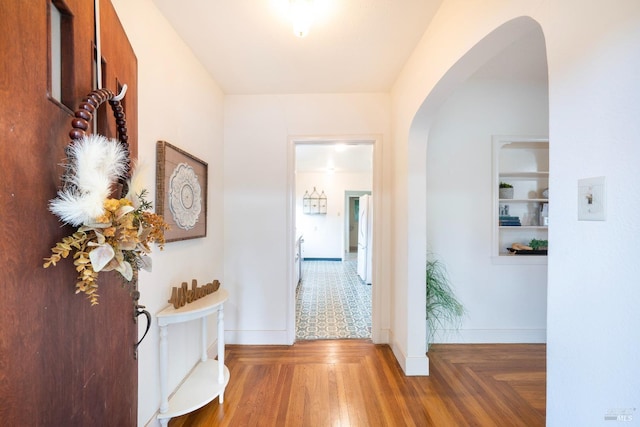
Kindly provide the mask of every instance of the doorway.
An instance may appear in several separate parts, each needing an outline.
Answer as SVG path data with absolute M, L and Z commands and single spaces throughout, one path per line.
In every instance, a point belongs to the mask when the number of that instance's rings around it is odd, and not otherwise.
M 345 212 L 346 214 L 344 218 L 345 228 L 345 252 L 350 253 L 356 253 L 358 248 L 358 232 L 359 224 L 360 202 L 360 197 L 364 195 L 372 195 L 371 191 L 364 191 L 350 190 L 345 192 Z
M 295 339 L 371 338 L 372 322 L 372 285 L 368 285 L 357 275 L 357 240 L 352 240 L 350 229 L 357 228 L 357 215 L 354 222 L 354 210 L 360 195 L 373 193 L 373 141 L 355 141 L 328 139 L 320 141 L 294 141 L 295 165 L 294 190 L 294 236 L 303 242 L 298 252 L 301 262 L 299 267 L 300 275 L 294 275 L 293 299 L 295 306 Z M 314 211 L 313 204 L 317 195 L 326 198 L 326 208 L 319 212 Z M 312 203 L 311 208 L 305 205 L 305 200 Z
M 416 175 L 422 174 L 427 178 L 408 191 L 422 199 L 413 203 L 420 211 L 411 213 L 420 218 L 421 223 L 410 221 L 409 227 L 417 229 L 416 224 L 424 225 L 424 232 L 411 235 L 414 244 L 426 247 L 431 257 L 446 264 L 448 276 L 453 279 L 457 295 L 465 306 L 467 316 L 459 329 L 454 331 L 443 329 L 432 331 L 436 342 L 544 343 L 546 339 L 547 257 L 497 257 L 485 256 L 494 223 L 492 217 L 492 191 L 499 183 L 481 177 L 491 177 L 492 136 L 506 130 L 508 134 L 548 135 L 548 86 L 545 41 L 539 26 L 529 19 L 521 18 L 517 35 L 499 37 L 500 42 L 485 61 L 468 68 L 465 80 L 452 85 L 445 76 L 439 84 L 449 85 L 447 98 L 440 100 L 427 99 L 416 117 L 416 123 L 429 123 L 428 134 L 414 133 L 414 147 L 424 161 L 421 171 L 410 171 Z M 525 245 L 540 231 L 533 226 L 521 228 Z M 498 299 L 477 299 L 478 294 L 493 295 Z M 521 176 L 518 186 L 522 186 L 530 176 Z M 459 77 L 461 70 L 456 70 L 450 76 Z M 409 156 L 416 158 L 418 154 L 410 151 Z M 510 236 L 509 246 L 517 240 Z M 543 185 L 532 193 L 545 190 Z M 481 49 L 489 49 L 484 41 Z M 543 197 L 529 194 L 528 198 Z

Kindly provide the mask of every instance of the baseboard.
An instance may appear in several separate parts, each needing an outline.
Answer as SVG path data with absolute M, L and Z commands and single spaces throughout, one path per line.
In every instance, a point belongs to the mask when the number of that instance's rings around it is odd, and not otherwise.
M 406 376 L 429 376 L 429 360 L 427 354 L 416 357 L 408 357 L 400 347 L 395 340 L 392 340 L 391 347 L 393 353 Z
M 303 257 L 303 261 L 341 261 L 344 259 L 340 258 L 324 258 L 308 257 L 310 258 L 305 257 L 304 259 Z
M 382 329 L 378 331 L 377 330 L 377 334 L 372 331 L 372 340 L 374 344 L 390 344 L 390 333 L 389 329 Z
M 429 360 L 427 355 L 423 356 L 415 357 L 407 357 L 405 364 L 406 367 L 404 372 L 406 376 L 429 376 Z
M 521 343 L 546 343 L 546 329 L 474 329 L 470 330 L 437 330 L 432 343 L 469 344 L 487 344 L 494 343 L 498 344 Z
M 225 344 L 252 345 L 291 345 L 291 343 L 288 339 L 286 330 L 274 330 L 276 331 L 262 330 L 253 331 L 249 330 L 225 330 Z

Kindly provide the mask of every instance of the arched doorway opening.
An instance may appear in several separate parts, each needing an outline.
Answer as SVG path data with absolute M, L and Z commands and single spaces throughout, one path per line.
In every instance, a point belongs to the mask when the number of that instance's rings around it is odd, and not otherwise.
M 510 49 L 516 43 L 527 37 L 534 37 L 543 53 L 544 66 L 546 70 L 546 49 L 542 32 L 539 24 L 529 17 L 520 17 L 507 22 L 486 36 L 453 65 L 430 92 L 418 110 L 412 122 L 409 134 L 407 157 L 408 176 L 419 178 L 408 180 L 407 193 L 411 195 L 411 208 L 408 213 L 408 230 L 407 279 L 409 294 L 417 296 L 424 293 L 425 273 L 424 268 L 426 250 L 438 250 L 431 247 L 429 232 L 429 209 L 427 197 L 428 187 L 427 179 L 429 165 L 428 154 L 429 144 L 436 140 L 438 132 L 442 131 L 443 122 L 436 123 L 437 120 L 449 120 L 456 115 L 442 116 L 442 109 L 447 107 L 447 102 L 465 90 L 464 84 L 479 70 L 489 71 L 493 68 L 501 69 L 498 64 L 491 61 Z M 421 298 L 409 298 L 407 303 L 412 306 L 410 322 L 412 326 L 408 342 L 415 354 L 427 353 L 426 341 L 425 296 Z M 479 251 L 489 251 L 491 238 L 489 233 L 483 239 L 481 231 L 469 245 L 476 245 Z M 457 156 L 473 159 L 477 162 L 485 162 L 490 171 L 491 161 L 490 151 L 484 156 L 479 157 L 461 150 Z M 544 313 L 537 313 L 537 319 L 544 318 L 546 310 L 546 270 L 544 291 L 537 289 L 536 299 L 542 302 Z M 481 298 L 492 300 L 492 304 L 500 304 L 504 295 L 497 290 L 495 294 L 485 294 Z M 528 319 L 511 324 L 512 329 L 526 329 L 526 325 L 537 320 Z M 458 115 L 457 126 L 463 128 L 467 125 L 469 117 Z M 478 289 L 470 287 L 466 293 L 468 298 L 477 297 Z M 484 324 L 494 331 L 499 330 L 501 326 L 488 321 Z M 440 175 L 437 180 L 458 180 L 457 176 Z M 463 233 L 468 226 L 464 223 L 458 223 L 458 231 Z M 491 184 L 490 173 L 483 183 L 490 189 Z M 476 118 L 480 118 L 486 109 L 475 110 Z M 466 96 L 479 96 L 467 88 Z M 546 124 L 548 128 L 548 100 L 546 100 Z M 504 133 L 504 129 L 497 129 L 491 133 L 499 134 Z M 475 209 L 479 212 L 484 207 L 472 206 L 470 212 Z M 439 209 L 446 209 L 446 203 L 439 202 Z M 479 182 L 484 178 L 476 176 L 473 179 Z M 519 298 L 528 298 L 526 294 L 520 293 Z M 501 77 L 497 76 L 495 81 L 500 83 Z M 491 141 L 491 134 L 488 134 L 486 140 Z M 509 289 L 501 289 L 509 293 L 514 291 Z M 486 226 L 490 228 L 492 223 L 488 222 Z M 525 129 L 524 133 L 534 132 Z M 487 210 L 491 211 L 490 201 Z M 463 209 L 457 205 L 455 209 Z

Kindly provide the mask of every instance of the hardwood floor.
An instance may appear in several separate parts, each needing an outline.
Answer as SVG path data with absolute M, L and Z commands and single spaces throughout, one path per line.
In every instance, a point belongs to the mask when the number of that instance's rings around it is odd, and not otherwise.
M 227 346 L 226 360 L 231 376 L 222 407 L 216 400 L 197 411 L 171 420 L 169 427 L 204 426 L 318 426 L 445 426 L 544 426 L 546 407 L 546 346 L 541 344 L 489 345 L 434 345 L 429 352 L 430 377 L 405 377 L 388 345 L 375 345 L 367 340 L 301 341 L 292 346 Z

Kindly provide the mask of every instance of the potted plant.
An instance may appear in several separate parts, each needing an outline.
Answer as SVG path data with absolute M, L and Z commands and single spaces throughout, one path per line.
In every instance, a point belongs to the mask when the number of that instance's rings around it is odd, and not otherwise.
M 499 185 L 499 198 L 502 199 L 512 199 L 514 194 L 514 190 L 513 185 L 504 182 L 500 182 Z
M 429 347 L 433 341 L 434 334 L 437 329 L 458 329 L 465 311 L 463 306 L 456 297 L 451 285 L 444 263 L 432 257 L 427 260 L 426 276 L 427 316 L 428 333 L 427 342 Z

